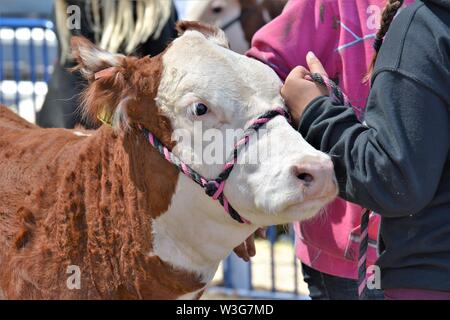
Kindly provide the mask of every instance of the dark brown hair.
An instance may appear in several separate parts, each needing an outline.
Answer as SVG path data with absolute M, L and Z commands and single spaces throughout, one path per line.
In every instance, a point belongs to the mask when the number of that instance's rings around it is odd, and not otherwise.
M 375 53 L 372 60 L 368 73 L 365 78 L 366 81 L 370 80 L 371 75 L 379 52 L 385 36 L 392 22 L 398 11 L 404 3 L 404 0 L 388 0 L 387 4 L 382 13 L 381 20 L 380 28 L 375 37 L 375 40 L 373 46 L 375 50 Z

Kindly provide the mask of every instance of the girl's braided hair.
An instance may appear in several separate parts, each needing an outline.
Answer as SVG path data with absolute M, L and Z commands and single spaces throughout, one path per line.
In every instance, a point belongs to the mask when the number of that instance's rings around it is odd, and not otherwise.
M 370 66 L 369 71 L 366 77 L 366 81 L 370 79 L 377 57 L 385 36 L 392 22 L 398 11 L 404 3 L 404 0 L 388 0 L 387 4 L 382 13 L 381 20 L 380 28 L 375 37 L 375 40 L 373 46 L 375 50 L 375 53 Z

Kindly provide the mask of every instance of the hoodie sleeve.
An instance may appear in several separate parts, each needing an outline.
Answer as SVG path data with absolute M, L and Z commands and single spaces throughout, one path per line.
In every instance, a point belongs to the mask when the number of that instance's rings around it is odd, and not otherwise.
M 309 0 L 307 1 L 291 1 L 280 16 L 276 18 L 257 32 L 253 38 L 251 49 L 247 52 L 247 56 L 252 57 L 268 65 L 277 72 L 280 78 L 284 80 L 292 69 L 299 65 L 306 65 L 305 57 L 308 51 L 313 51 L 320 59 L 323 63 L 328 73 L 333 77 L 336 69 L 333 53 L 338 41 L 338 32 L 335 23 L 334 4 L 330 1 Z
M 334 163 L 341 196 L 346 199 L 378 212 L 387 217 L 398 217 L 416 213 L 428 205 L 436 192 L 448 153 L 450 140 L 449 116 L 446 102 L 429 88 L 414 77 L 410 77 L 399 71 L 383 71 L 378 74 L 371 90 L 365 115 L 366 125 L 359 123 L 353 110 L 343 106 L 334 106 L 329 97 L 320 97 L 311 102 L 301 119 L 299 131 L 314 147 L 330 154 Z

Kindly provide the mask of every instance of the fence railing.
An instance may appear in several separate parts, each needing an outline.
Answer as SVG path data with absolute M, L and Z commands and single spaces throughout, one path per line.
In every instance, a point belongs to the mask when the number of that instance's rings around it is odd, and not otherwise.
M 52 65 L 57 54 L 57 42 L 55 33 L 53 31 L 53 23 L 48 20 L 40 19 L 18 18 L 0 17 L 0 103 L 10 106 L 16 109 L 19 114 L 28 120 L 34 122 L 36 113 L 41 107 L 47 92 L 47 84 L 50 78 L 52 71 Z
M 21 18 L 10 18 L 0 17 L 0 103 L 13 107 L 22 116 L 31 122 L 35 122 L 35 115 L 42 105 L 47 91 L 47 86 L 52 70 L 52 66 L 57 54 L 57 41 L 53 29 L 53 23 L 49 20 Z M 268 239 L 259 242 L 257 257 L 252 262 L 246 263 L 233 254 L 223 261 L 219 282 L 207 291 L 222 294 L 252 298 L 269 299 L 308 299 L 304 291 L 300 290 L 299 285 L 301 279 L 297 260 L 294 256 L 293 243 L 293 236 L 288 237 L 287 241 L 281 241 L 276 227 L 270 227 L 267 232 Z M 281 254 L 277 254 L 277 246 L 281 250 Z
M 309 299 L 306 290 L 306 286 L 301 275 L 301 269 L 297 259 L 294 254 L 294 237 L 291 229 L 288 234 L 280 233 L 276 226 L 268 227 L 267 234 L 267 240 L 257 240 L 257 255 L 249 263 L 245 262 L 239 258 L 233 253 L 223 261 L 222 266 L 221 274 L 216 275 L 216 284 L 208 290 L 209 293 L 216 294 L 259 299 Z

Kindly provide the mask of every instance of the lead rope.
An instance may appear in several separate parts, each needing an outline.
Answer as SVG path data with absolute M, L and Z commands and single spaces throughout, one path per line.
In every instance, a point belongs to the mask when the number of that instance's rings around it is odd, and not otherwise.
M 365 209 L 363 215 L 362 213 L 360 231 L 360 243 L 358 261 L 358 295 L 361 300 L 364 298 L 367 287 L 367 253 L 369 238 L 368 233 L 368 229 L 370 214 L 370 210 Z M 306 76 L 305 79 L 309 80 L 326 87 L 334 103 L 335 103 L 353 108 L 347 97 L 337 85 L 330 79 L 318 73 L 314 73 Z M 355 109 L 362 114 L 362 110 L 358 108 Z
M 225 211 L 229 214 L 231 218 L 242 224 L 250 224 L 250 222 L 238 214 L 238 213 L 229 203 L 223 192 L 225 180 L 224 180 L 219 176 L 218 178 L 211 180 L 205 178 L 181 160 L 175 155 L 156 137 L 144 127 L 140 126 L 140 129 L 146 139 L 165 159 L 176 167 L 185 175 L 204 189 L 206 194 L 219 202 L 223 207 Z
M 169 150 L 161 141 L 146 128 L 140 125 L 138 126 L 145 138 L 168 162 L 172 164 L 193 181 L 204 189 L 207 195 L 220 203 L 231 218 L 242 224 L 251 224 L 251 222 L 240 215 L 230 204 L 224 193 L 225 183 L 238 160 L 238 153 L 241 148 L 249 143 L 250 137 L 260 128 L 272 119 L 278 116 L 284 116 L 290 123 L 291 119 L 289 113 L 282 108 L 276 108 L 265 113 L 256 119 L 251 121 L 242 138 L 236 143 L 230 160 L 226 162 L 222 171 L 217 178 L 210 180 L 202 176 Z
M 361 218 L 361 224 L 360 231 L 361 229 L 360 242 L 359 254 L 358 265 L 358 294 L 360 299 L 364 299 L 365 293 L 367 289 L 367 277 L 366 273 L 367 267 L 367 253 L 369 238 L 368 233 L 368 229 L 370 214 L 370 210 L 365 210 Z

